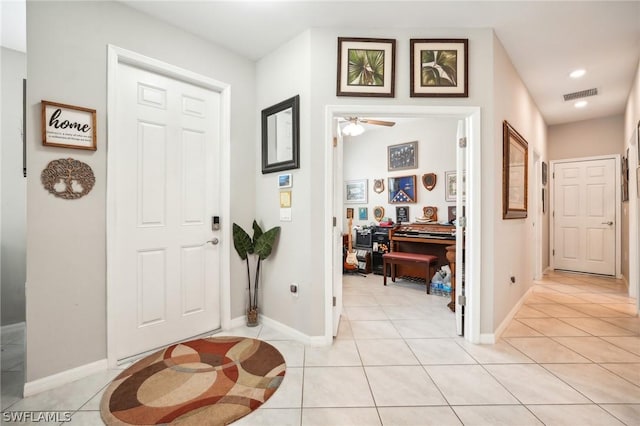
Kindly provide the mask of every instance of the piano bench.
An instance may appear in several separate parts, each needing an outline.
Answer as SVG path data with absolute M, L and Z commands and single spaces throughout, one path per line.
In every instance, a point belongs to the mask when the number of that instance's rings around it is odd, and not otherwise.
M 419 264 L 425 267 L 426 290 L 428 295 L 430 292 L 430 281 L 435 272 L 435 268 L 438 263 L 438 257 L 433 255 L 404 252 L 390 252 L 383 255 L 383 282 L 386 287 L 387 273 L 387 265 L 390 265 L 391 269 L 391 277 L 393 282 L 395 282 L 396 274 L 396 265 L 412 265 Z

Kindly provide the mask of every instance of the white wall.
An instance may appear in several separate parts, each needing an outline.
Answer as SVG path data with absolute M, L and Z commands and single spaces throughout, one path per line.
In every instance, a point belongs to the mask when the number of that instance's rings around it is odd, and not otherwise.
M 253 63 L 225 50 L 116 2 L 27 2 L 28 117 L 28 165 L 30 172 L 27 191 L 27 260 L 27 382 L 106 358 L 106 259 L 105 240 L 107 123 L 107 44 L 113 44 L 230 84 L 231 88 L 231 124 L 232 218 L 220 218 L 228 224 L 233 221 L 249 223 L 255 210 L 254 179 L 247 179 L 247 171 L 255 170 L 255 69 Z M 47 100 L 97 109 L 97 151 L 93 152 L 42 146 L 40 138 L 40 100 Z M 90 164 L 96 177 L 96 183 L 91 193 L 81 199 L 69 201 L 54 197 L 45 191 L 39 181 L 39 174 L 50 160 L 72 157 Z M 233 263 L 231 273 L 232 317 L 242 315 L 243 284 L 246 274 L 239 263 Z
M 1 242 L 1 325 L 9 325 L 25 321 L 26 236 L 26 180 L 23 176 L 23 154 L 22 131 L 23 80 L 26 76 L 26 55 L 22 52 L 2 47 L 0 53 L 2 98 L 1 135 L 1 177 L 2 187 L 1 218 L 2 216 Z
M 638 126 L 640 125 L 640 63 L 635 76 L 633 85 L 628 98 L 624 118 L 624 139 L 625 146 L 624 151 L 629 148 L 629 178 L 630 182 L 629 195 L 629 203 L 624 203 L 629 205 L 628 217 L 629 253 L 629 282 L 631 296 L 638 298 L 637 303 L 640 308 L 640 243 L 638 235 L 640 232 L 640 200 L 638 196 L 638 191 L 634 182 L 638 182 L 636 173 L 640 173 L 640 154 L 638 154 L 640 138 Z
M 345 208 L 354 207 L 354 225 L 368 225 L 374 221 L 373 212 L 374 206 L 382 206 L 385 210 L 385 215 L 396 222 L 396 206 L 409 206 L 410 221 L 423 215 L 422 209 L 426 206 L 437 206 L 438 221 L 446 222 L 448 218 L 448 206 L 454 206 L 455 202 L 445 202 L 445 172 L 456 170 L 456 143 L 457 119 L 438 119 L 432 118 L 398 123 L 393 127 L 370 130 L 359 136 L 344 138 L 344 180 L 368 179 L 368 204 L 345 204 Z M 418 168 L 398 171 L 388 171 L 387 160 L 387 146 L 413 141 L 418 141 Z M 417 203 L 389 204 L 388 177 L 407 176 L 416 175 Z M 437 185 L 429 192 L 422 183 L 422 174 L 435 173 L 437 177 Z M 380 194 L 373 191 L 373 179 L 384 179 L 385 190 Z M 368 207 L 368 219 L 363 221 L 358 220 L 358 207 Z M 348 229 L 346 218 L 342 229 Z M 343 218 L 347 217 L 345 211 Z
M 260 123 L 260 111 L 295 95 L 300 95 L 300 168 L 279 173 L 262 174 L 259 167 L 255 169 L 256 195 L 256 219 L 267 228 L 282 226 L 276 251 L 263 263 L 262 284 L 262 296 L 259 304 L 261 312 L 268 317 L 311 336 L 320 334 L 323 318 L 322 304 L 317 301 L 322 295 L 321 282 L 309 270 L 309 264 L 314 261 L 312 248 L 317 245 L 309 236 L 310 230 L 315 226 L 311 218 L 312 199 L 323 194 L 311 191 L 312 164 L 319 160 L 313 158 L 310 147 L 311 63 L 310 31 L 306 31 L 280 47 L 257 63 L 257 109 L 256 122 Z M 291 173 L 293 186 L 287 189 L 292 191 L 291 222 L 280 222 L 279 203 L 278 174 Z M 256 131 L 255 158 L 256 164 L 261 164 L 260 125 Z M 290 283 L 297 283 L 299 290 L 298 297 L 293 297 L 289 290 Z
M 489 325 L 492 331 L 499 327 L 510 311 L 532 284 L 534 250 L 534 221 L 543 226 L 543 235 L 548 235 L 548 213 L 539 222 L 533 210 L 533 197 L 539 197 L 538 186 L 534 179 L 536 175 L 532 165 L 535 151 L 543 161 L 548 161 L 547 146 L 547 127 L 538 109 L 516 71 L 499 40 L 494 38 L 494 72 L 493 139 L 483 141 L 483 183 L 483 224 L 487 220 L 492 222 L 492 229 L 483 229 L 483 249 L 490 255 L 482 265 L 492 264 L 493 272 L 483 283 L 483 296 L 493 298 L 493 312 L 482 310 L 483 326 Z M 528 217 L 524 219 L 502 220 L 502 120 L 507 120 L 524 138 L 528 143 L 529 162 L 528 179 Z M 510 276 L 515 276 L 516 284 L 510 284 Z M 543 247 L 548 247 L 548 240 L 543 242 Z
M 614 154 L 622 154 L 624 145 L 624 115 L 618 115 L 609 117 L 550 126 L 548 130 L 549 146 L 549 160 L 554 160 Z

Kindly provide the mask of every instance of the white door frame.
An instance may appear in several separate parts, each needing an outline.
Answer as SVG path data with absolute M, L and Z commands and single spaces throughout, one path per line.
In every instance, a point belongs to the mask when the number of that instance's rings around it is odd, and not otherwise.
M 533 164 L 534 168 L 533 179 L 533 199 L 532 208 L 534 242 L 533 271 L 533 280 L 540 280 L 542 277 L 542 235 L 544 214 L 542 212 L 541 192 L 543 187 L 541 180 L 541 168 L 542 160 L 540 155 L 535 149 L 533 152 Z
M 118 139 L 112 136 L 116 134 L 116 95 L 119 82 L 118 64 L 123 63 L 213 91 L 220 94 L 220 213 L 221 218 L 220 267 L 220 295 L 221 327 L 226 330 L 230 326 L 230 249 L 231 245 L 230 188 L 230 85 L 198 74 L 113 45 L 107 45 L 108 56 L 107 73 L 108 86 L 107 91 L 107 133 L 108 143 L 107 158 L 106 239 L 107 267 L 106 271 L 107 291 L 107 354 L 109 367 L 115 367 L 118 361 L 115 352 L 115 313 L 117 312 L 113 295 L 115 290 L 114 279 L 117 265 L 109 259 L 115 259 L 115 230 L 117 226 L 115 197 L 116 183 L 115 177 L 116 169 L 115 159 L 118 146 Z
M 333 285 L 332 258 L 333 190 L 334 186 L 332 144 L 335 129 L 333 120 L 344 115 L 362 116 L 409 117 L 422 118 L 444 116 L 465 119 L 468 138 L 466 163 L 468 189 L 466 200 L 468 214 L 467 219 L 466 245 L 468 252 L 465 275 L 467 282 L 464 334 L 465 339 L 473 343 L 480 343 L 480 299 L 481 257 L 481 117 L 480 107 L 454 106 L 440 106 L 330 105 L 325 108 L 325 158 L 324 207 L 323 233 L 325 276 L 325 321 L 324 340 L 328 345 L 332 340 L 333 321 L 332 298 Z
M 621 178 L 621 171 L 620 166 L 622 157 L 618 154 L 611 155 L 585 157 L 557 160 L 550 161 L 549 174 L 550 191 L 549 210 L 551 216 L 549 229 L 550 235 L 549 241 L 550 269 L 555 271 L 555 256 L 553 255 L 554 245 L 555 220 L 554 215 L 555 206 L 554 201 L 555 181 L 554 176 L 556 164 L 575 162 L 581 162 L 597 160 L 606 160 L 615 159 L 615 207 L 616 211 L 615 216 L 615 237 L 616 241 L 615 246 L 615 274 L 616 278 L 622 278 L 621 269 L 621 196 L 620 192 Z

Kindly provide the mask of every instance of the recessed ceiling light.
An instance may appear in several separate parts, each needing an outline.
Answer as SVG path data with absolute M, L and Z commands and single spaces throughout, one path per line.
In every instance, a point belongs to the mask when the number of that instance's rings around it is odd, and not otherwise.
M 572 78 L 579 78 L 585 75 L 586 74 L 586 70 L 582 69 L 577 69 L 573 71 L 568 75 Z
M 574 102 L 574 107 L 579 108 L 583 108 L 587 106 L 588 102 L 583 100 L 584 101 L 579 101 L 575 103 Z

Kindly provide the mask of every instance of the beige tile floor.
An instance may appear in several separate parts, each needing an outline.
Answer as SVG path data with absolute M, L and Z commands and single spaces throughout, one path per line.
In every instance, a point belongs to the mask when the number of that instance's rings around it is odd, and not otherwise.
M 242 328 L 227 333 L 262 338 L 277 347 L 287 359 L 287 373 L 281 388 L 258 410 L 237 422 L 238 426 L 261 425 L 515 425 L 640 425 L 640 319 L 634 315 L 634 301 L 623 294 L 624 287 L 619 280 L 573 274 L 551 273 L 538 283 L 496 345 L 473 345 L 456 336 L 453 317 L 443 297 L 426 295 L 421 285 L 400 281 L 384 288 L 381 276 L 344 277 L 344 314 L 337 339 L 331 347 L 306 346 L 268 327 Z M 4 412 L 49 410 L 72 411 L 72 425 L 100 425 L 99 402 L 104 387 L 118 371 L 109 371 L 24 399 L 19 399 L 12 375 L 21 374 L 22 366 L 11 345 L 21 346 L 21 336 L 3 336 L 3 347 L 13 351 L 3 364 L 2 405 Z

